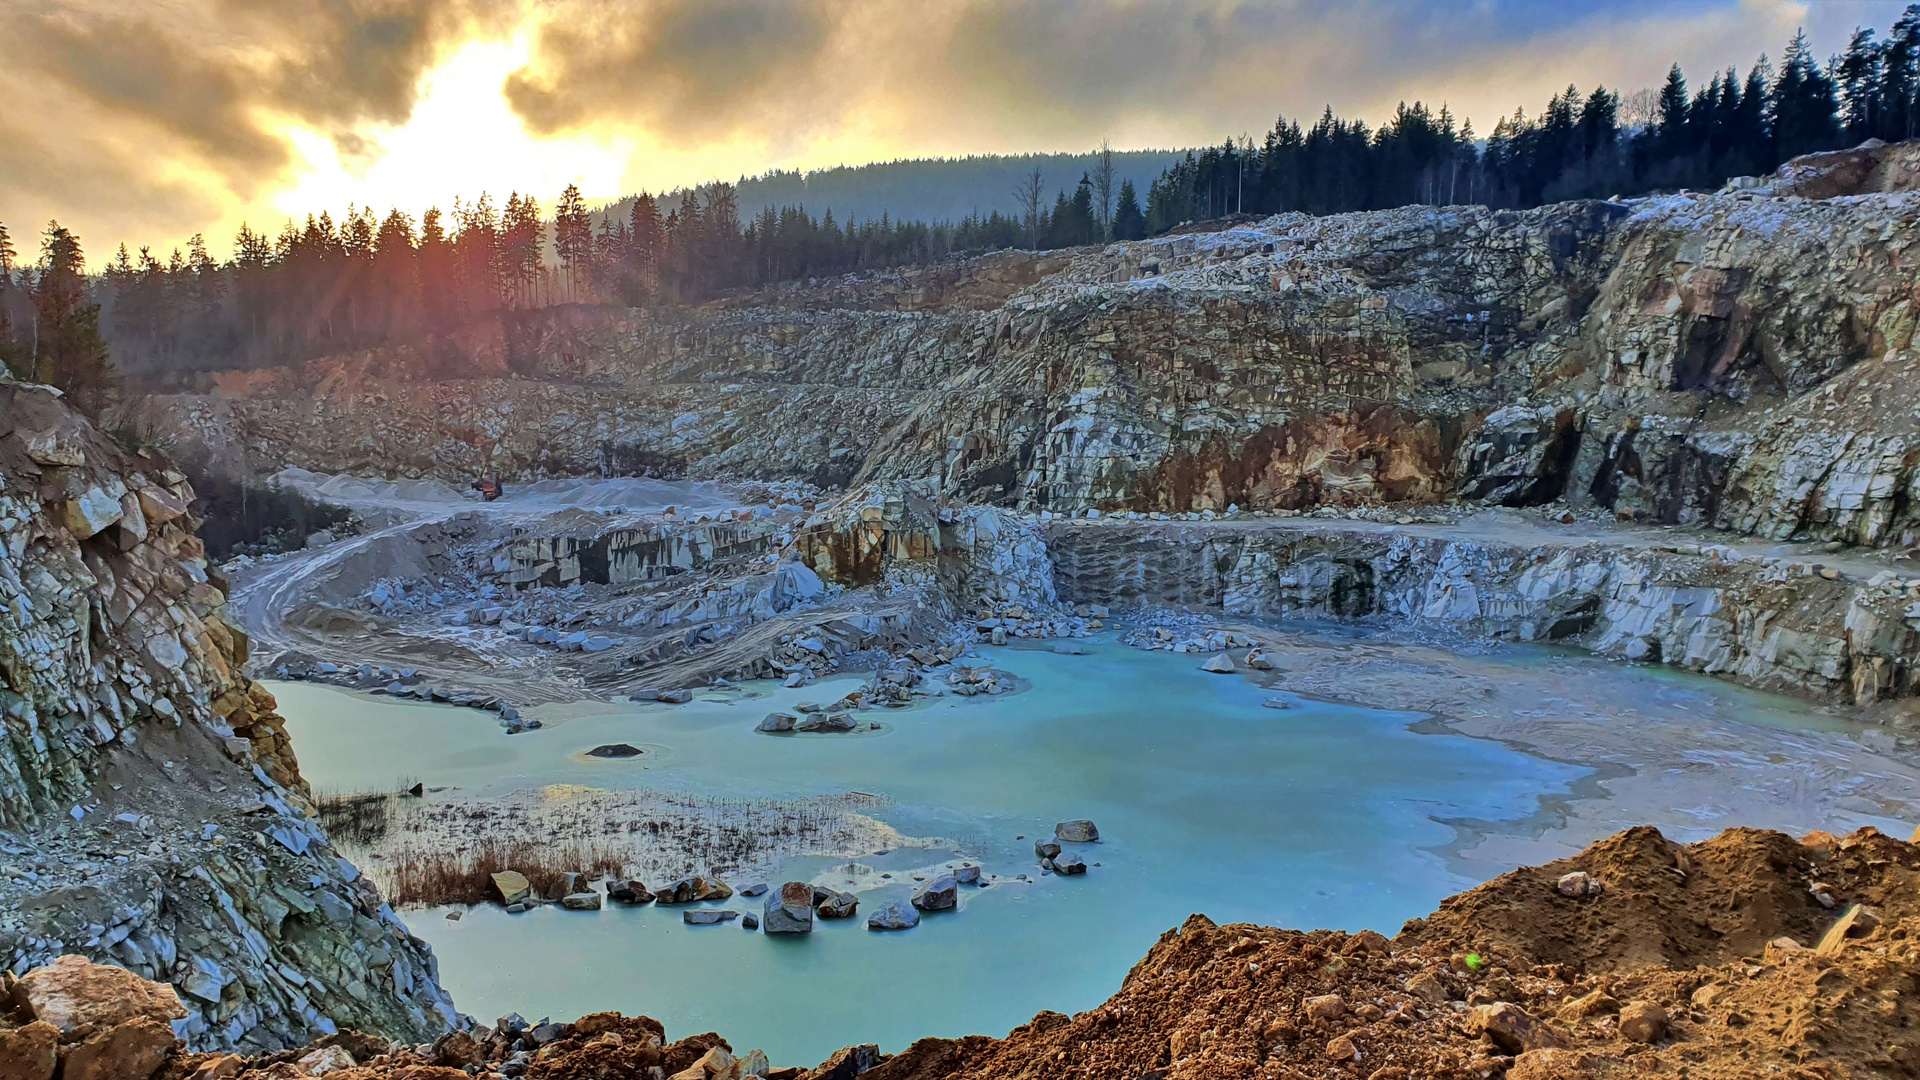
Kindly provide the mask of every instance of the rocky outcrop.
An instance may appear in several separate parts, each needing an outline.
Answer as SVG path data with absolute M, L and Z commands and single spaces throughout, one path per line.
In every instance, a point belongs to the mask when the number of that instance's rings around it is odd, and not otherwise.
M 1867 578 L 1841 573 L 1811 557 L 1748 556 L 1726 546 L 1640 536 L 1603 544 L 1576 537 L 1557 539 L 1549 529 L 1366 528 L 1313 521 L 1143 525 L 1074 521 L 1045 527 L 1062 599 L 1083 604 L 1209 606 L 1233 615 L 1393 619 L 1476 638 L 1566 643 L 1609 656 L 1669 664 L 1758 687 L 1863 703 L 1915 693 L 1915 657 L 1920 648 L 1920 578 L 1884 571 Z
M 1463 498 L 1508 504 L 1596 503 L 1631 518 L 1878 545 L 1911 543 L 1919 455 L 1911 408 L 1918 193 L 1908 179 L 1920 151 L 1908 144 L 1850 152 L 1845 162 L 1791 162 L 1777 178 L 1741 190 L 1513 211 L 1421 207 L 1319 218 L 1288 214 L 1229 229 L 1036 256 L 1013 255 L 752 292 L 701 307 L 644 311 L 573 309 L 516 317 L 507 379 L 481 349 L 465 379 L 403 351 L 315 361 L 301 369 L 224 379 L 224 392 L 159 401 L 164 423 L 248 466 L 291 464 L 388 475 L 660 473 L 806 479 L 825 485 L 912 480 L 948 497 L 1054 511 L 1288 509 Z
M 307 794 L 271 696 L 242 675 L 247 639 L 223 618 L 224 582 L 209 570 L 187 506 L 193 497 L 183 478 L 157 459 L 129 454 L 76 415 L 48 389 L 0 380 L 0 772 L 0 964 L 22 972 L 76 952 L 173 985 L 189 1011 L 179 1025 L 193 1046 L 267 1048 L 302 1042 L 344 1024 L 422 1039 L 445 1029 L 454 1017 L 426 945 L 411 937 L 369 883 L 333 851 L 307 808 Z

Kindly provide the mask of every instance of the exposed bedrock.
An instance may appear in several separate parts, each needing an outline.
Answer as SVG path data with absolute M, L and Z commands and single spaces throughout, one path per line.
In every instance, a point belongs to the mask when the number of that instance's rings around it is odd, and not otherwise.
M 1076 603 L 1197 605 L 1243 616 L 1389 617 L 1478 637 L 1567 643 L 1604 655 L 1662 663 L 1732 678 L 1746 685 L 1864 703 L 1915 693 L 1913 663 L 1920 615 L 1916 591 L 1888 572 L 1866 582 L 1822 575 L 1811 562 L 1742 557 L 1714 544 L 1558 542 L 1526 533 L 1508 539 L 1438 535 L 1442 530 L 1278 527 L 1271 523 L 1192 526 L 1058 521 L 1044 528 L 1061 599 Z
M 517 315 L 509 324 L 426 353 L 401 350 L 319 360 L 296 369 L 222 375 L 214 393 L 159 399 L 164 420 L 240 466 L 442 476 L 657 472 L 722 477 L 796 477 L 824 484 L 930 479 L 951 496 L 1038 509 L 1288 509 L 1460 498 L 1523 506 L 1563 498 L 1646 520 L 1879 545 L 1913 543 L 1919 458 L 1913 340 L 1920 193 L 1905 189 L 1913 146 L 1791 164 L 1759 187 L 1614 203 L 1568 203 L 1523 212 L 1421 207 L 1320 218 L 1286 214 L 1225 231 L 1037 255 L 1008 253 L 937 267 L 786 286 L 693 308 L 638 311 L 581 308 Z M 451 348 L 472 378 L 436 381 Z
M 22 972 L 74 951 L 174 985 L 189 1012 L 179 1024 L 191 1046 L 264 1049 L 301 1043 L 341 1025 L 424 1039 L 446 1029 L 454 1015 L 426 944 L 410 936 L 370 884 L 334 852 L 307 809 L 307 792 L 272 697 L 241 674 L 248 640 L 224 618 L 225 583 L 207 569 L 184 479 L 159 461 L 129 455 L 82 420 L 49 390 L 0 379 L 0 966 Z

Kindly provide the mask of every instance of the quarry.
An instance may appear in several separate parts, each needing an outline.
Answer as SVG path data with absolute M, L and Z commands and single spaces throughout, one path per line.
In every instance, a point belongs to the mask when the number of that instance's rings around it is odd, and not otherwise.
M 123 446 L 43 386 L 0 381 L 0 968 L 0 1077 L 640 1078 L 1267 1077 L 1914 1076 L 1920 739 L 1914 664 L 1920 639 L 1920 144 L 1879 144 L 1798 160 L 1722 190 L 1498 211 L 1466 205 L 1235 220 L 1142 240 L 797 282 L 667 309 L 560 306 L 461 340 L 462 379 L 403 347 L 215 376 L 206 391 L 149 396 L 134 419 L 169 451 Z M 298 551 L 212 562 L 195 533 L 192 487 L 167 454 L 200 458 L 349 513 Z

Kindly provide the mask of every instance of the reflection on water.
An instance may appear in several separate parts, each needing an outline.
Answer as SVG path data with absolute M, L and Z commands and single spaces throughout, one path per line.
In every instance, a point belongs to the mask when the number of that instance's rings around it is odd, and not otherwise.
M 1455 835 L 1434 819 L 1515 822 L 1537 813 L 1542 794 L 1564 794 L 1586 770 L 1530 757 L 1491 741 L 1410 732 L 1413 715 L 1304 702 L 1283 711 L 1260 706 L 1270 694 L 1240 678 L 1199 672 L 1201 659 L 1098 643 L 1084 656 L 995 649 L 994 663 L 1031 682 L 1030 691 L 1003 699 L 938 699 L 884 716 L 889 729 L 876 738 L 780 738 L 753 731 L 768 710 L 837 697 L 858 680 L 839 680 L 794 691 L 771 686 L 682 706 L 571 704 L 546 729 L 506 738 L 490 716 L 441 706 L 402 704 L 299 683 L 275 685 L 305 773 L 318 788 L 388 788 L 401 776 L 484 795 L 564 782 L 758 798 L 869 792 L 891 800 L 879 815 L 908 836 L 952 838 L 956 847 L 862 857 L 861 915 L 909 890 L 906 871 L 962 852 L 994 874 L 1037 878 L 962 892 L 963 908 L 903 933 L 868 933 L 863 918 L 821 923 L 810 938 L 779 940 L 727 925 L 685 927 L 678 909 L 539 910 L 515 917 L 484 907 L 451 922 L 438 909 L 408 913 L 409 926 L 436 947 L 444 981 L 462 1009 L 488 1021 L 509 1011 L 566 1018 L 606 1008 L 655 1016 L 671 1037 L 717 1029 L 739 1049 L 764 1047 L 778 1064 L 813 1064 L 844 1043 L 873 1041 L 894 1052 L 921 1035 L 1003 1034 L 1044 1008 L 1073 1013 L 1102 1002 L 1161 933 L 1197 911 L 1223 922 L 1393 930 L 1474 881 L 1455 874 L 1438 854 Z M 1093 869 L 1083 878 L 1038 877 L 1031 843 L 1060 819 L 1094 818 L 1104 841 L 1082 850 Z M 774 879 L 808 879 L 835 871 L 834 859 L 798 859 Z M 581 752 L 610 741 L 648 747 L 639 758 L 596 761 Z

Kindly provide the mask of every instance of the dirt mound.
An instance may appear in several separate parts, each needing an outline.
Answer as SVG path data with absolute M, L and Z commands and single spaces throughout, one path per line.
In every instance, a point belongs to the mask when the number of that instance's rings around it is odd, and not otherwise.
M 1920 948 L 1920 848 L 1866 831 L 1842 840 L 1816 833 L 1804 844 L 1778 833 L 1733 829 L 1699 845 L 1674 845 L 1651 829 L 1636 829 L 1602 841 L 1570 860 L 1517 871 L 1447 901 L 1433 917 L 1413 921 L 1392 943 L 1376 934 L 1302 933 L 1244 925 L 1218 927 L 1200 915 L 1163 937 L 1108 1003 L 1073 1017 L 1045 1012 L 1004 1039 L 924 1040 L 870 1072 L 871 1080 L 944 1080 L 965 1076 L 1199 1080 L 1204 1077 L 1357 1077 L 1372 1080 L 1508 1076 L 1514 1080 L 1680 1074 L 1696 1079 L 1772 1075 L 1832 1078 L 1920 1074 L 1920 1012 L 1915 975 Z M 1857 902 L 1878 913 L 1857 921 L 1871 930 L 1811 948 Z M 1577 878 L 1561 893 L 1562 876 L 1583 872 L 1601 885 L 1596 894 Z
M 1804 846 L 1782 833 L 1734 828 L 1695 845 L 1678 845 L 1647 826 L 1600 840 L 1576 856 L 1543 866 L 1517 869 L 1474 890 L 1446 899 L 1434 915 L 1407 923 L 1401 941 L 1487 943 L 1534 963 L 1568 964 L 1579 970 L 1614 970 L 1658 964 L 1681 966 L 1724 963 L 1742 956 L 1758 956 L 1768 940 L 1784 935 L 1810 941 L 1833 916 L 1808 889 L 1826 873 L 1819 848 Z M 1604 904 L 1562 895 L 1555 887 L 1562 875 L 1583 871 L 1604 885 Z
M 1617 1080 L 1650 1075 L 1706 1080 L 1775 1076 L 1827 1080 L 1920 1074 L 1920 847 L 1864 830 L 1842 839 L 1818 832 L 1798 842 L 1780 833 L 1736 829 L 1695 845 L 1678 845 L 1644 827 L 1599 842 L 1573 858 L 1508 874 L 1449 901 L 1391 941 L 1376 932 L 1292 931 L 1249 925 L 1218 926 L 1200 914 L 1164 935 L 1106 1004 L 1073 1017 L 1045 1011 L 1004 1038 L 925 1039 L 863 1071 L 873 1048 L 852 1046 L 815 1070 L 771 1069 L 758 1053 L 736 1058 L 716 1034 L 665 1045 L 654 1021 L 599 1013 L 569 1025 L 501 1026 L 448 1036 L 431 1048 L 396 1048 L 334 1075 L 347 1080 L 454 1080 L 460 1067 L 487 1074 L 515 1061 L 531 1080 L 663 1077 L 739 1080 L 750 1074 L 830 1080 L 957 1080 L 962 1077 L 1163 1080 L 1330 1077 L 1360 1080 Z M 240 1077 L 289 1076 L 296 1051 L 248 1063 Z

